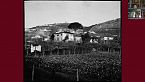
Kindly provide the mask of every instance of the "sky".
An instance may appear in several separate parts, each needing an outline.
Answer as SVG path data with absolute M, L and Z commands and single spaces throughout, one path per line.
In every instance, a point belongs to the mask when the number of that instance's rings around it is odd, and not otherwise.
M 67 23 L 77 22 L 81 23 L 84 26 L 89 26 L 100 23 L 110 20 L 117 19 L 115 18 L 120 18 L 121 11 L 120 8 L 120 1 L 25 1 L 24 4 L 24 8 L 25 24 L 25 28 L 29 28 L 41 25 L 51 24 L 56 23 L 60 23 L 69 22 Z

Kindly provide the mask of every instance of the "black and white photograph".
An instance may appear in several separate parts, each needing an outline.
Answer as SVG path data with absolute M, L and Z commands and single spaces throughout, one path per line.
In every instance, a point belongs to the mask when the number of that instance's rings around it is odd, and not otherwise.
M 121 82 L 122 80 L 121 49 L 121 1 L 24 1 L 24 82 L 38 82 L 61 81 L 85 81 L 106 82 Z

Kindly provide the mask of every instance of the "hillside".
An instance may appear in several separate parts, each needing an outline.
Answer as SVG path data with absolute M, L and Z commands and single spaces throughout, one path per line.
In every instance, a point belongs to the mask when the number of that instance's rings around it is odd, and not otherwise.
M 83 28 L 84 32 L 93 31 L 99 35 L 101 36 L 105 36 L 110 35 L 108 36 L 113 35 L 119 35 L 120 37 L 121 23 L 121 19 L 119 18 L 117 19 L 108 21 L 98 24 L 92 25 L 88 27 L 83 26 Z M 41 34 L 45 36 L 52 35 L 50 34 L 54 33 L 60 29 L 67 28 L 69 27 L 67 26 L 71 23 L 53 23 L 55 24 L 50 24 L 39 26 L 33 27 L 28 29 L 32 31 L 29 31 L 31 32 L 25 31 L 26 36 L 28 34 L 34 36 L 32 35 L 37 35 Z
M 40 26 L 38 26 L 30 28 L 31 29 L 29 30 L 34 29 L 37 31 L 46 29 L 47 30 L 51 30 L 52 32 L 56 32 L 58 29 L 63 28 L 67 28 L 69 24 L 70 23 L 53 23 L 55 24 L 51 24 Z
M 102 34 L 103 33 L 104 34 L 108 33 L 107 34 L 115 35 L 119 35 L 121 28 L 121 19 L 119 18 L 115 20 L 112 20 L 98 24 L 97 24 L 90 26 L 92 28 L 88 31 L 93 31 L 97 33 Z

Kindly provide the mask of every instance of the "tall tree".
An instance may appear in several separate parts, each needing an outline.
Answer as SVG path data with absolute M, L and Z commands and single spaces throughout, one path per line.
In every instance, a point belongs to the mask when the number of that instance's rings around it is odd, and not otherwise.
M 54 35 L 53 33 L 50 38 L 50 40 L 52 40 L 53 41 L 55 36 Z
M 88 32 L 81 36 L 82 38 L 82 42 L 85 43 L 89 42 L 91 38 L 89 34 L 89 32 Z
M 70 29 L 74 29 L 76 31 L 78 29 L 83 29 L 83 28 L 82 24 L 78 23 L 79 22 L 76 22 L 69 24 L 68 28 Z

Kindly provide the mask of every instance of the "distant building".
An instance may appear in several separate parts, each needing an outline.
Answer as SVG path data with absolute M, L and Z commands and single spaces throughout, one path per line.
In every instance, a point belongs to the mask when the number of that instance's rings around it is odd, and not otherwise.
M 61 28 L 56 31 L 58 32 L 68 32 L 75 33 L 74 29 L 62 28 Z
M 113 40 L 113 37 L 103 37 L 102 40 Z
M 35 35 L 34 37 L 30 37 L 33 38 L 43 38 L 39 35 Z
M 74 37 L 74 41 L 77 43 L 81 43 L 82 42 L 82 38 L 80 34 L 75 34 Z
M 66 42 L 70 41 L 74 41 L 74 33 L 68 32 L 58 32 L 54 33 L 54 41 L 57 42 L 63 41 Z
M 91 37 L 90 42 L 91 43 L 99 43 L 99 38 L 97 37 Z
M 44 38 L 44 41 L 49 41 L 50 40 L 50 36 L 48 36 Z
M 101 43 L 108 44 L 115 39 L 113 38 L 115 37 L 110 36 L 106 36 L 101 38 Z
M 81 34 L 83 34 L 83 29 L 77 29 L 77 30 L 65 28 L 62 28 L 58 29 L 59 30 L 55 33 L 54 34 L 54 41 L 57 42 L 63 41 L 66 42 L 71 41 L 79 43 L 83 42 L 82 41 Z

